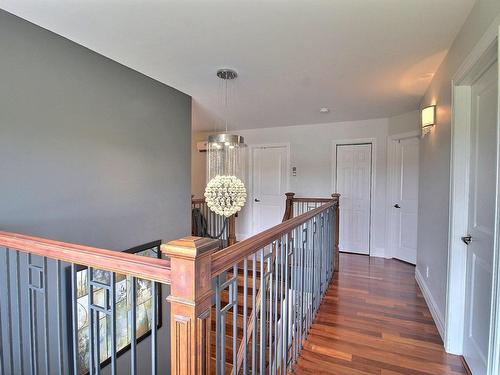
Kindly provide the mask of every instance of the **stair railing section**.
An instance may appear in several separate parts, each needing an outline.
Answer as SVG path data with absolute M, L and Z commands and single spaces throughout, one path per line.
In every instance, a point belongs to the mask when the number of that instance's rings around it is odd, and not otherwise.
M 285 212 L 283 218 L 283 222 L 319 207 L 324 204 L 332 200 L 337 201 L 336 218 L 336 232 L 339 233 L 339 214 L 340 216 L 339 207 L 340 193 L 333 193 L 330 198 L 317 198 L 299 197 L 295 197 L 295 193 L 290 192 L 285 194 L 286 198 L 285 207 Z M 334 271 L 339 271 L 339 252 L 338 241 L 334 250 L 335 262 L 335 267 Z
M 171 325 L 172 374 L 241 374 L 276 374 L 291 371 L 298 358 L 302 345 L 333 275 L 335 267 L 335 251 L 338 246 L 338 197 L 329 200 L 320 206 L 293 218 L 250 238 L 216 252 L 211 248 L 199 247 L 189 238 L 163 245 L 162 249 L 171 259 L 172 274 L 176 275 L 182 270 L 187 276 L 173 282 L 170 299 L 172 316 Z M 215 307 L 211 304 L 215 291 Z M 183 285 L 174 289 L 174 285 L 178 282 Z
M 220 240 L 220 248 L 223 248 L 232 245 L 236 243 L 236 238 L 235 215 L 225 218 L 212 212 L 207 205 L 204 198 L 194 198 L 194 195 L 192 198 L 192 236 L 205 237 Z
M 1 374 L 100 374 L 104 361 L 108 363 L 107 373 L 116 374 L 122 372 L 117 369 L 118 340 L 117 323 L 128 326 L 128 333 L 119 340 L 128 340 L 130 364 L 125 363 L 128 373 L 137 374 L 139 360 L 141 373 L 158 374 L 158 361 L 159 349 L 164 350 L 164 343 L 158 343 L 157 330 L 161 300 L 155 297 L 162 286 L 171 283 L 172 275 L 169 260 L 155 258 L 51 240 L 7 232 L 0 232 L 0 261 L 7 271 L 0 274 L 0 352 Z M 139 311 L 149 320 L 150 338 L 147 351 L 142 349 L 139 357 L 137 348 L 140 317 Z M 127 307 L 125 316 L 118 320 L 116 315 L 121 313 L 118 298 L 126 298 Z M 149 292 L 150 302 L 139 304 L 139 298 L 146 298 Z M 160 251 L 158 243 L 156 251 Z

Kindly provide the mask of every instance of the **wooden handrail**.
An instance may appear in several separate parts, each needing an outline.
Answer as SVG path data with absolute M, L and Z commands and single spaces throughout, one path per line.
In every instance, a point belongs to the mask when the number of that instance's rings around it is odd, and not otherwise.
M 53 240 L 9 232 L 4 232 L 0 231 L 0 246 L 28 253 L 53 259 L 85 266 L 92 267 L 121 274 L 128 275 L 165 284 L 171 284 L 171 275 L 170 260 L 147 257 L 122 252 Z
M 332 200 L 332 198 L 302 198 L 298 197 L 300 198 L 293 198 L 293 202 L 298 202 L 315 203 L 326 203 Z
M 321 206 L 296 217 L 288 220 L 271 228 L 249 238 L 219 251 L 213 255 L 212 262 L 212 277 L 217 276 L 233 265 L 239 262 L 246 257 L 251 255 L 260 249 L 283 236 L 284 234 L 289 233 L 298 226 L 304 223 L 315 216 L 331 207 L 338 205 L 338 201 L 330 199 L 328 202 Z

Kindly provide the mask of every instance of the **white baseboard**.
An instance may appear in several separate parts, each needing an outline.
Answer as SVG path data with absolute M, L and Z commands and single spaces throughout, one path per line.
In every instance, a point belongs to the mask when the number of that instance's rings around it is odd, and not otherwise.
M 385 248 L 375 247 L 370 250 L 370 256 L 373 257 L 378 257 L 385 258 Z
M 438 308 L 436 303 L 423 277 L 417 267 L 415 270 L 415 278 L 421 290 L 435 323 L 439 333 L 444 343 L 445 332 L 444 329 L 444 320 L 442 315 Z

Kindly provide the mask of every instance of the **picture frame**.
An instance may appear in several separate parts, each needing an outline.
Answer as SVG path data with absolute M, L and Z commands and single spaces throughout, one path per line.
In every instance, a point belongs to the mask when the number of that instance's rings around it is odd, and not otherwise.
M 88 267 L 77 265 L 76 270 L 77 320 L 77 348 L 78 374 L 89 374 L 89 352 L 90 338 L 89 334 L 90 316 L 88 309 Z M 131 292 L 130 288 L 132 277 L 116 274 L 115 282 L 116 288 L 116 358 L 120 357 L 131 349 L 130 337 L 131 301 Z M 152 293 L 150 281 L 137 278 L 136 283 L 136 336 L 137 345 L 151 335 L 151 307 Z M 111 363 L 110 334 L 107 328 L 111 319 L 103 313 L 99 313 L 99 329 L 100 365 L 102 369 Z M 122 251 L 127 253 L 153 257 L 161 259 L 160 240 L 157 240 Z M 162 296 L 161 285 L 158 285 L 156 294 L 157 302 L 157 330 L 162 327 Z M 93 279 L 109 283 L 111 272 L 94 269 Z M 106 297 L 103 289 L 94 289 L 94 302 L 104 301 Z M 67 297 L 68 305 L 67 312 L 68 322 L 72 322 L 73 309 L 71 305 L 73 303 L 71 293 Z M 73 352 L 72 344 L 74 332 L 70 327 L 71 338 L 69 352 Z M 71 280 L 71 267 L 67 267 L 67 280 Z M 71 287 L 66 289 L 70 291 Z

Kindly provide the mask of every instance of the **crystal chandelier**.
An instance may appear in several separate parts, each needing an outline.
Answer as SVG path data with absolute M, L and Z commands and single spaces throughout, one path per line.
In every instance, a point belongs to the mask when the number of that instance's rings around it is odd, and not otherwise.
M 221 134 L 211 135 L 208 140 L 207 169 L 207 184 L 204 195 L 206 203 L 210 210 L 221 216 L 229 217 L 241 210 L 245 203 L 247 195 L 244 183 L 245 175 L 245 146 L 243 137 L 233 134 L 227 134 L 227 121 L 226 123 L 226 132 Z M 234 70 L 222 69 L 217 72 L 217 76 L 225 82 L 225 102 L 227 106 L 227 82 L 236 78 L 237 74 Z

